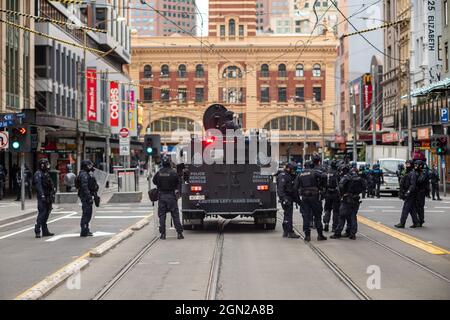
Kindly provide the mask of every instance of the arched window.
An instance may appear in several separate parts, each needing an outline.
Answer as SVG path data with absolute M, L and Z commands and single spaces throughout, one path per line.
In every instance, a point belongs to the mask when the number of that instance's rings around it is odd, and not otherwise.
M 265 64 L 261 65 L 261 77 L 269 77 L 269 68 L 268 64 Z
M 152 76 L 152 69 L 150 65 L 145 65 L 144 68 L 144 78 L 151 78 Z
M 222 78 L 242 78 L 242 74 L 241 69 L 236 66 L 228 66 L 223 72 Z
M 161 68 L 161 77 L 169 77 L 169 66 L 165 64 L 166 65 L 162 65 Z
M 179 64 L 178 71 L 178 77 L 181 78 L 185 78 L 187 73 L 186 70 L 186 65 L 182 64 L 180 66 Z
M 203 78 L 204 76 L 204 68 L 202 64 L 198 64 L 196 67 L 196 78 Z
M 178 129 L 184 129 L 190 131 L 194 131 L 194 121 L 188 118 L 182 117 L 166 117 L 156 120 L 151 123 L 151 131 L 154 132 L 170 132 L 174 131 Z
M 295 76 L 298 77 L 303 77 L 304 75 L 304 68 L 302 64 L 297 64 L 296 67 L 296 71 Z
M 301 131 L 305 130 L 314 131 L 318 131 L 319 127 L 317 123 L 311 119 L 300 116 L 284 116 L 282 117 L 275 118 L 265 124 L 264 129 L 268 130 L 275 129 L 273 130 L 288 131 L 292 130 Z
M 320 77 L 321 75 L 321 68 L 320 64 L 315 64 L 313 67 L 313 74 L 311 74 L 315 77 Z
M 278 76 L 281 77 L 285 77 L 287 76 L 286 69 L 286 65 L 284 64 L 280 64 L 278 67 Z
M 229 36 L 235 36 L 235 21 L 234 19 L 230 19 L 229 22 Z

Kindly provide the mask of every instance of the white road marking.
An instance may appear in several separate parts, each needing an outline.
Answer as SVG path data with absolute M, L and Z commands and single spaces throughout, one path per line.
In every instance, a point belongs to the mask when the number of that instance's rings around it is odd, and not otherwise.
M 6 227 L 11 225 L 19 223 L 25 221 L 33 219 L 37 219 L 36 218 L 35 216 L 32 216 L 18 220 L 12 221 L 12 222 L 1 225 L 0 224 L 0 228 Z
M 121 216 L 95 216 L 94 219 L 129 219 L 140 218 L 144 218 L 148 216 L 144 215 L 138 215 L 130 216 L 125 215 Z M 67 219 L 79 219 L 82 217 L 80 216 L 72 216 L 70 217 L 65 218 Z
M 439 209 L 450 209 L 450 207 L 436 207 L 438 206 L 434 207 L 434 208 Z
M 150 211 L 146 210 L 126 210 L 128 211 L 120 210 L 122 211 L 114 210 L 99 210 L 95 212 L 98 213 L 147 213 Z
M 61 239 L 75 237 L 80 237 L 80 233 L 73 233 L 69 234 L 63 234 L 54 236 L 44 241 L 49 242 L 53 242 Z M 116 233 L 104 232 L 98 231 L 93 233 L 93 237 L 106 236 L 112 235 Z
M 29 231 L 34 229 L 34 226 L 31 227 L 27 228 L 26 228 L 0 237 L 0 240 L 2 240 L 18 234 Z M 71 213 L 65 216 L 54 219 L 47 222 L 47 224 L 49 224 L 66 218 L 77 214 L 77 212 L 71 211 Z
M 375 208 L 379 209 L 386 208 L 395 208 L 395 206 L 368 206 L 371 208 Z
M 446 211 L 438 210 L 429 210 L 425 211 L 425 213 L 443 213 Z
M 359 212 L 375 212 L 375 210 L 367 209 L 360 209 Z
M 400 213 L 401 212 L 401 208 L 400 208 L 396 210 L 382 210 L 382 212 L 399 212 Z

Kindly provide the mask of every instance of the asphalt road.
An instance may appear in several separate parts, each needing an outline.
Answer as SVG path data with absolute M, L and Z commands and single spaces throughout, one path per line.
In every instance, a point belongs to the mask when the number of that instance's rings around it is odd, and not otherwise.
M 358 299 L 362 296 L 354 293 L 356 289 L 369 299 L 450 299 L 450 255 L 435 255 L 360 223 L 357 240 L 342 239 L 317 242 L 314 229 L 311 246 L 298 239 L 286 239 L 281 237 L 280 224 L 275 231 L 257 230 L 248 219 L 236 219 L 225 225 L 222 235 L 218 236 L 218 221 L 214 220 L 206 224 L 205 230 L 185 231 L 185 240 L 176 240 L 175 230 L 170 230 L 168 239 L 164 241 L 158 240 L 102 298 L 107 299 L 205 299 L 214 287 L 214 299 Z M 148 243 L 158 235 L 153 223 L 118 246 L 104 257 L 92 260 L 90 266 L 81 272 L 82 286 L 75 291 L 62 286 L 49 295 L 47 299 L 92 299 Z M 432 203 L 428 202 L 427 226 L 417 230 L 406 228 L 405 232 L 448 249 L 449 210 L 437 208 L 447 206 L 446 201 Z M 363 200 L 361 214 L 390 226 L 396 223 L 401 209 L 401 202 L 393 198 Z M 301 231 L 301 219 L 296 209 L 295 224 Z
M 24 291 L 65 265 L 108 239 L 112 236 L 140 220 L 152 212 L 153 208 L 149 202 L 143 202 L 139 204 L 124 204 L 112 205 L 106 204 L 96 209 L 95 215 L 91 224 L 91 229 L 95 237 L 79 238 L 81 209 L 78 205 L 60 205 L 61 209 L 51 214 L 48 225 L 51 232 L 55 233 L 54 237 L 35 239 L 34 234 L 34 227 L 35 217 L 31 217 L 22 221 L 0 225 L 0 286 L 0 299 L 12 299 Z

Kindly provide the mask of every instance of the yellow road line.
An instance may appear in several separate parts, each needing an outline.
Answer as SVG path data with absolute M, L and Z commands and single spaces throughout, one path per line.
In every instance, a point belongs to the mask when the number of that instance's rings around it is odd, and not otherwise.
M 416 247 L 425 251 L 432 254 L 441 255 L 450 254 L 448 250 L 434 245 L 404 233 L 398 231 L 376 222 L 360 215 L 358 215 L 358 221 L 376 230 L 391 236 L 399 240 Z

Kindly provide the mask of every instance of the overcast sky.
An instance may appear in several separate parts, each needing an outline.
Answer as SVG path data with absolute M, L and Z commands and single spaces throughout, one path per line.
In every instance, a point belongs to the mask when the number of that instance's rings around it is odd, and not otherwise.
M 203 23 L 203 35 L 207 35 L 207 31 L 208 25 L 207 20 L 208 22 L 208 0 L 196 0 L 196 3 L 199 10 L 202 13 L 204 25 Z M 197 23 L 200 27 L 201 24 L 201 20 L 200 17 L 197 17 Z

